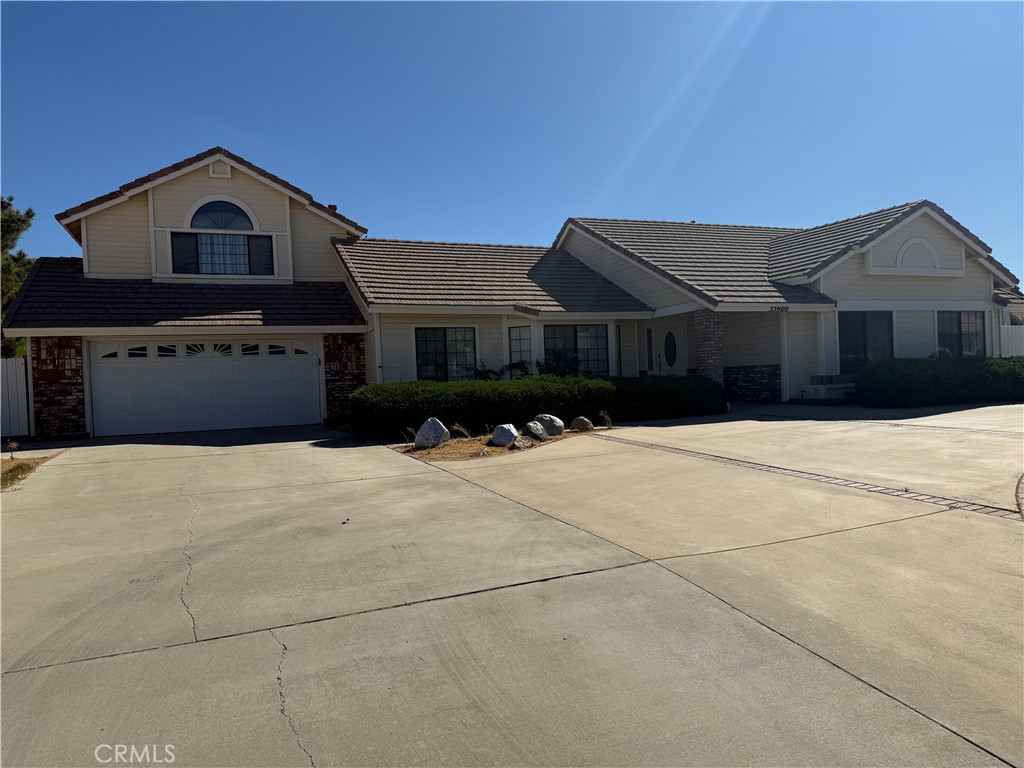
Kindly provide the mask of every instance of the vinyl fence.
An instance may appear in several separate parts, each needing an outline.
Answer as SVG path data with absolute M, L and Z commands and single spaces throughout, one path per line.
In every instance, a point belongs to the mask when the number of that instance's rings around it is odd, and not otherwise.
M 26 358 L 2 358 L 2 377 L 0 377 L 0 421 L 0 435 L 7 437 L 21 436 L 29 434 L 29 420 L 26 365 Z
M 1000 328 L 1001 340 L 1000 349 L 1001 357 L 1007 357 L 1024 356 L 1024 326 L 1018 326 L 1002 325 Z

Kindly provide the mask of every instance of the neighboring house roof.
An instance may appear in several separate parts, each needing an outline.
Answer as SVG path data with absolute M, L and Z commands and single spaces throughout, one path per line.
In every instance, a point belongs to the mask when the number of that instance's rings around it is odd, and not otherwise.
M 364 234 L 367 229 L 339 213 L 334 208 L 315 201 L 311 194 L 299 188 L 237 155 L 221 147 L 217 146 L 124 184 L 115 190 L 56 214 L 55 219 L 63 224 L 65 219 L 77 215 L 108 202 L 127 196 L 134 190 L 219 155 L 245 168 L 266 180 L 288 191 L 322 213 Z
M 1024 304 L 1024 295 L 1019 288 L 1015 287 L 1001 286 L 996 286 L 994 290 L 993 297 L 994 302 L 1003 306 L 1016 305 L 1020 305 Z
M 534 312 L 606 313 L 651 312 L 649 307 L 564 251 L 543 247 L 408 241 L 367 238 L 356 241 L 346 241 L 336 238 L 331 241 L 366 305 L 406 305 L 468 307 L 515 307 Z
M 806 287 L 768 281 L 768 245 L 771 240 L 793 230 L 769 227 L 616 219 L 571 218 L 562 229 L 573 226 L 713 306 L 723 303 L 814 304 L 834 305 L 836 301 Z
M 769 279 L 784 280 L 800 277 L 810 278 L 853 251 L 877 239 L 922 209 L 930 209 L 984 254 L 991 254 L 991 248 L 940 207 L 928 200 L 919 200 L 810 228 L 792 231 L 772 240 L 769 246 Z
M 5 329 L 116 327 L 277 326 L 364 326 L 365 322 L 345 284 L 340 282 L 299 282 L 288 285 L 267 284 L 162 283 L 146 279 L 102 279 L 83 275 L 81 258 L 44 258 L 36 260 L 4 322 Z

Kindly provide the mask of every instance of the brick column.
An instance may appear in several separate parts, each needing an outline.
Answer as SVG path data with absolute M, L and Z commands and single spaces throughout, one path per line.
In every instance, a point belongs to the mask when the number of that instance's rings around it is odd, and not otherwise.
M 86 434 L 83 358 L 83 343 L 81 337 L 32 337 L 30 346 L 31 374 L 35 435 L 42 437 L 78 437 Z
M 695 338 L 696 348 L 695 353 L 697 373 L 713 380 L 724 385 L 723 362 L 723 333 L 721 316 L 717 313 L 707 309 L 702 309 L 694 313 Z
M 342 424 L 348 421 L 350 414 L 350 394 L 366 383 L 366 369 L 364 339 L 364 334 L 324 334 L 324 361 L 326 389 L 326 402 L 327 412 L 325 421 L 330 424 Z

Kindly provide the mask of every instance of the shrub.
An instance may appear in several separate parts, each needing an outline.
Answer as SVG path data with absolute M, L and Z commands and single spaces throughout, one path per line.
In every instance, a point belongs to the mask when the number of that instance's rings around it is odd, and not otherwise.
M 856 382 L 856 393 L 862 405 L 887 408 L 994 402 L 1024 402 L 1024 357 L 982 359 L 978 358 L 917 360 L 902 359 L 873 363 L 861 370 Z
M 505 381 L 430 382 L 422 381 L 366 385 L 352 394 L 352 427 L 358 436 L 368 439 L 398 440 L 406 428 L 416 429 L 431 415 L 449 425 L 457 422 L 474 434 L 485 434 L 499 423 L 510 422 L 519 426 L 540 413 L 552 413 L 568 420 L 582 415 L 599 424 L 602 410 L 618 421 L 667 418 L 725 412 L 725 398 L 721 386 L 701 377 L 646 377 L 639 379 L 600 379 L 577 377 L 539 376 Z

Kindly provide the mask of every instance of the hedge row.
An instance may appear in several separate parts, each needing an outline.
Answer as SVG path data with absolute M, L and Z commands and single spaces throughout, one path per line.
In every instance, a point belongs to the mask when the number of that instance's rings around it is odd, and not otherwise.
M 860 403 L 865 406 L 886 408 L 997 402 L 1024 402 L 1024 357 L 979 359 L 981 358 L 919 360 L 902 359 L 873 363 L 861 371 L 856 382 L 856 390 Z
M 615 421 L 631 421 L 723 413 L 727 407 L 722 386 L 703 377 L 657 377 L 602 379 L 575 377 L 540 376 L 504 381 L 429 382 L 421 381 L 366 385 L 352 395 L 352 424 L 355 434 L 365 439 L 400 440 L 432 415 L 448 426 L 458 423 L 474 434 L 484 434 L 500 423 L 510 422 L 520 427 L 539 413 L 551 413 L 567 421 L 582 415 L 600 425 L 602 411 Z

